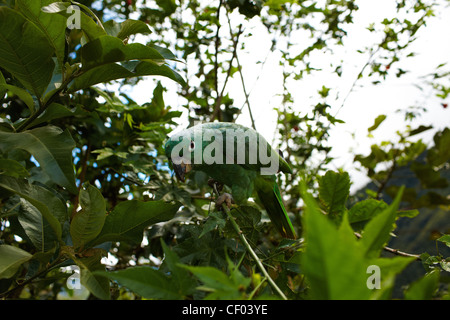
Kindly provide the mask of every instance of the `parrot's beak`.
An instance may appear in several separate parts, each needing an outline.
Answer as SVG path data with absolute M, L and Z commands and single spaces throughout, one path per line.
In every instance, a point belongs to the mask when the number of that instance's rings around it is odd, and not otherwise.
M 190 164 L 186 164 L 183 162 L 179 163 L 181 164 L 177 164 L 173 163 L 174 170 L 177 177 L 180 181 L 185 182 L 185 175 L 192 170 L 192 165 Z

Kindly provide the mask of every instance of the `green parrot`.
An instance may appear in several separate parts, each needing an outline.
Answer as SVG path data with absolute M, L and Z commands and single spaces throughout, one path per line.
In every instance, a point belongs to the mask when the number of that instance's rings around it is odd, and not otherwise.
M 279 188 L 276 182 L 276 173 L 280 171 L 287 173 L 292 173 L 291 168 L 279 153 L 273 149 L 263 137 L 253 129 L 234 123 L 213 122 L 195 125 L 172 136 L 165 144 L 165 153 L 172 164 L 177 178 L 183 182 L 187 174 L 192 171 L 202 171 L 214 180 L 230 188 L 232 199 L 238 204 L 244 204 L 255 192 L 268 214 L 272 222 L 283 237 L 295 239 L 296 235 L 283 203 Z

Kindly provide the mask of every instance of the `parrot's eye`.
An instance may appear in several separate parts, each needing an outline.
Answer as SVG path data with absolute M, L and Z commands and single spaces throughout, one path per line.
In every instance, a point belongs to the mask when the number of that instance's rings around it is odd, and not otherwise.
M 194 141 L 192 141 L 190 142 L 189 151 L 193 152 L 192 151 L 194 150 L 195 146 L 195 145 Z

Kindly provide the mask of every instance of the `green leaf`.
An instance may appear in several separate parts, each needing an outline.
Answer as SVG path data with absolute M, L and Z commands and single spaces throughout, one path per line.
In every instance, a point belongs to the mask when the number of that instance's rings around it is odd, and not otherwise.
M 37 97 L 40 98 L 46 89 L 51 79 L 53 71 L 55 65 L 52 58 L 54 50 L 44 33 L 31 22 L 26 19 L 18 12 L 7 7 L 2 6 L 0 9 L 0 66 L 8 71 L 15 77 L 31 92 Z
M 345 214 L 339 228 L 319 210 L 317 204 L 310 194 L 306 190 L 306 186 L 302 181 L 301 186 L 301 194 L 306 206 L 302 223 L 305 235 L 306 249 L 301 258 L 302 262 L 301 266 L 307 279 L 310 284 L 311 295 L 311 299 L 368 299 L 371 293 L 369 289 L 366 285 L 368 275 L 366 273 L 367 267 L 373 263 L 365 257 L 360 244 L 355 237 Z
M 29 176 L 29 174 L 27 170 L 20 163 L 15 160 L 9 159 L 0 159 L 0 174 L 2 174 L 18 178 L 24 178 Z
M 198 288 L 204 291 L 211 292 L 207 297 L 207 299 L 237 299 L 242 297 L 242 293 L 240 290 L 240 284 L 236 283 L 225 273 L 218 269 L 213 267 L 197 266 L 193 266 L 183 265 L 183 267 L 193 273 L 204 285 Z
M 62 68 L 64 64 L 65 48 L 65 38 L 66 20 L 63 16 L 49 14 L 40 9 L 50 4 L 55 0 L 17 0 L 16 2 L 19 9 L 25 17 L 35 24 L 44 34 L 54 50 L 59 64 L 60 73 L 62 73 Z
M 446 246 L 450 247 L 450 235 L 446 234 L 448 235 L 445 235 L 437 239 L 437 241 L 439 241 L 445 243 Z
M 21 88 L 12 85 L 4 84 L 0 84 L 0 92 L 2 89 L 11 91 L 12 93 L 18 97 L 26 104 L 29 109 L 31 113 L 34 113 L 34 101 L 31 95 L 25 90 Z
M 132 291 L 145 298 L 162 299 L 169 299 L 173 300 L 177 299 L 181 299 L 184 297 L 178 291 L 177 283 L 160 271 L 152 268 L 153 267 L 134 267 L 119 271 L 109 272 L 96 272 L 96 274 L 101 275 L 110 279 L 118 282 Z
M 323 203 L 328 214 L 338 214 L 345 210 L 346 201 L 349 195 L 350 185 L 350 181 L 349 176 L 347 172 L 342 173 L 338 173 L 333 171 L 327 171 L 324 177 L 320 180 L 319 187 L 319 200 Z
M 142 242 L 143 231 L 145 227 L 160 222 L 172 219 L 177 211 L 181 204 L 177 203 L 173 204 L 162 201 L 152 201 L 144 202 L 136 200 L 130 200 L 123 202 L 116 206 L 112 212 L 107 215 L 103 228 L 98 236 L 94 241 L 94 244 L 99 244 L 108 241 L 115 241 L 126 240 L 136 244 Z
M 434 139 L 435 147 L 428 150 L 427 159 L 430 164 L 435 167 L 439 167 L 450 159 L 450 148 L 447 147 L 450 145 L 450 128 L 446 128 L 441 131 L 436 133 L 433 139 Z
M 91 249 L 91 256 L 83 258 L 75 258 L 75 261 L 80 268 L 80 278 L 81 284 L 85 287 L 94 295 L 99 299 L 108 300 L 110 299 L 110 285 L 108 279 L 98 273 L 105 272 L 105 266 L 101 264 L 101 259 L 104 253 L 102 249 Z
M 55 119 L 59 119 L 65 117 L 73 116 L 74 114 L 73 112 L 69 110 L 66 106 L 56 103 L 51 103 L 39 117 L 32 122 L 29 126 L 30 127 L 34 127 L 38 125 L 43 123 L 47 123 Z
M 135 20 L 130 19 L 126 20 L 120 24 L 120 30 L 117 35 L 114 35 L 119 39 L 123 40 L 131 35 L 138 34 L 149 34 L 150 30 L 148 26 L 145 22 L 139 20 Z
M 80 15 L 80 24 L 79 26 L 83 32 L 87 42 L 94 40 L 98 38 L 107 34 L 103 27 L 97 24 L 93 19 L 83 12 L 84 11 L 79 10 L 78 12 Z M 69 2 L 56 2 L 44 7 L 40 9 L 46 13 L 58 14 L 66 18 L 69 18 L 75 13 L 68 9 L 72 4 Z M 80 4 L 83 8 L 87 8 L 86 7 Z M 75 5 L 78 6 L 78 4 Z
M 80 190 L 79 198 L 81 209 L 80 211 L 76 213 L 71 222 L 70 227 L 70 232 L 72 239 L 75 248 L 84 248 L 85 244 L 97 237 L 103 227 L 106 216 L 106 202 L 99 190 L 91 185 L 87 184 L 87 188 Z
M 11 278 L 17 271 L 21 265 L 31 259 L 32 255 L 26 251 L 14 246 L 8 245 L 0 245 L 0 279 Z
M 61 240 L 62 230 L 62 225 L 67 219 L 67 209 L 65 203 L 57 196 L 48 190 L 37 185 L 30 185 L 27 181 L 5 176 L 0 176 L 0 188 L 3 188 L 18 195 L 26 200 L 39 210 L 39 211 L 52 228 L 58 240 Z
M 348 214 L 349 222 L 352 223 L 367 221 L 371 219 L 388 207 L 388 206 L 384 201 L 372 199 L 367 199 L 357 203 L 349 210 Z
M 58 242 L 58 238 L 55 233 L 48 221 L 44 217 L 39 210 L 28 201 L 24 199 L 20 199 L 21 204 L 18 216 L 18 220 L 20 224 L 24 230 L 26 234 L 36 249 L 42 252 L 46 252 L 54 248 L 57 242 Z
M 176 284 L 178 293 L 183 296 L 189 295 L 193 293 L 196 285 L 196 283 L 189 274 L 187 270 L 180 266 L 180 259 L 176 253 L 169 249 L 161 237 L 161 243 L 164 253 L 164 259 L 163 263 L 169 270 L 172 278 L 172 282 Z
M 394 223 L 397 217 L 397 210 L 403 193 L 404 187 L 401 187 L 397 195 L 392 204 L 385 209 L 368 222 L 363 231 L 361 241 L 363 245 L 366 257 L 377 257 L 381 251 L 384 245 L 386 244 L 390 237 L 390 234 L 394 227 Z
M 56 126 L 48 126 L 42 127 L 18 133 L 0 132 L 0 149 L 4 152 L 8 152 L 14 149 L 23 149 L 30 153 L 39 163 L 43 171 L 57 184 L 64 187 L 75 195 L 78 191 L 75 185 L 75 179 L 72 161 L 72 149 L 76 146 L 68 130 L 63 131 Z
M 371 132 L 377 129 L 379 126 L 387 117 L 386 115 L 379 115 L 375 120 L 373 125 L 372 126 L 368 128 L 368 132 Z
M 439 282 L 440 274 L 438 269 L 434 269 L 429 273 L 422 278 L 412 284 L 405 293 L 405 300 L 428 300 L 432 299 L 433 295 L 437 288 Z
M 409 131 L 409 137 L 415 135 L 416 135 L 429 130 L 433 128 L 433 126 L 427 126 L 421 125 L 417 128 Z
M 93 68 L 84 73 L 75 79 L 69 89 L 70 92 L 74 92 L 91 86 L 96 84 L 124 78 L 128 78 L 142 76 L 162 76 L 167 77 L 177 82 L 183 86 L 187 85 L 182 77 L 176 72 L 166 65 L 162 65 L 152 62 L 146 61 L 142 61 L 137 63 L 132 63 L 126 67 L 115 63 L 108 64 Z
M 416 259 L 412 257 L 394 257 L 392 258 L 377 258 L 372 262 L 372 266 L 377 266 L 380 271 L 380 284 L 379 288 L 373 290 L 372 294 L 370 299 L 373 300 L 389 299 L 394 288 L 396 276 L 402 272 L 407 266 Z
M 102 36 L 88 43 L 81 48 L 82 66 L 81 72 L 84 72 L 95 67 L 116 62 L 134 60 L 146 60 L 144 59 L 155 60 L 159 62 L 164 60 L 163 56 L 156 50 L 139 43 L 134 43 L 125 45 L 121 39 L 110 36 Z
M 7 91 L 5 87 L 2 85 L 6 85 L 7 84 L 5 79 L 1 71 L 0 72 L 0 100 L 3 99 Z

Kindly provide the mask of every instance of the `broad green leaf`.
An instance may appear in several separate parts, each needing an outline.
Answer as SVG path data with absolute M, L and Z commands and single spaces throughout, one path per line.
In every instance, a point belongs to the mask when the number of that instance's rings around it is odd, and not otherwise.
M 100 83 L 109 82 L 109 81 L 140 76 L 162 76 L 167 77 L 175 81 L 184 86 L 186 85 L 184 79 L 176 72 L 166 65 L 160 65 L 156 63 L 147 61 L 143 61 L 136 63 L 126 66 L 115 63 L 108 64 L 93 68 L 84 73 L 75 79 L 68 89 L 71 93 L 91 86 Z
M 21 204 L 19 212 L 18 217 L 19 222 L 26 234 L 38 251 L 46 252 L 52 249 L 58 241 L 58 239 L 52 227 L 49 223 L 44 217 L 39 210 L 28 201 L 24 199 L 20 199 Z
M 135 20 L 129 19 L 127 20 L 126 20 L 120 24 L 120 31 L 115 36 L 120 39 L 123 40 L 131 35 L 138 34 L 149 34 L 150 30 L 148 26 L 145 22 L 139 20 Z
M 39 163 L 44 172 L 57 184 L 64 187 L 75 195 L 78 191 L 75 185 L 75 179 L 72 161 L 72 149 L 76 146 L 68 130 L 64 131 L 54 126 L 46 126 L 18 133 L 14 133 L 0 132 L 0 149 L 4 152 L 8 152 L 14 149 L 23 149 L 30 153 Z
M 29 184 L 27 181 L 5 176 L 0 176 L 0 188 L 3 188 L 11 192 L 15 193 L 29 202 L 39 211 L 52 228 L 58 240 L 61 240 L 62 230 L 62 225 L 67 219 L 67 208 L 64 202 L 54 194 L 41 186 Z
M 364 248 L 365 254 L 368 257 L 377 257 L 381 251 L 384 245 L 386 244 L 390 237 L 390 233 L 394 227 L 394 223 L 397 217 L 397 210 L 403 193 L 404 187 L 401 187 L 397 195 L 392 204 L 385 209 L 368 222 L 363 231 L 362 236 L 361 242 Z
M 31 92 L 37 97 L 40 98 L 46 89 L 51 79 L 53 71 L 55 65 L 52 58 L 54 50 L 51 44 L 43 32 L 31 22 L 23 17 L 20 13 L 7 7 L 0 7 L 0 66 L 8 71 L 15 77 Z
M 319 185 L 319 198 L 322 203 L 325 207 L 325 210 L 330 214 L 338 214 L 345 210 L 346 201 L 349 195 L 350 185 L 350 181 L 349 176 L 347 172 L 342 173 L 338 173 L 333 171 L 327 171 L 324 177 L 321 178 Z
M 192 266 L 184 265 L 182 266 L 191 272 L 202 281 L 204 285 L 203 288 L 208 290 L 213 291 L 217 290 L 227 292 L 227 291 L 232 292 L 236 291 L 236 286 L 227 274 L 220 270 L 216 268 L 207 266 Z
M 111 272 L 98 272 L 94 273 L 118 282 L 132 291 L 145 298 L 162 299 L 181 299 L 184 297 L 178 292 L 177 283 L 163 273 L 151 267 L 133 267 L 122 270 Z
M 97 238 L 92 242 L 99 244 L 108 241 L 115 241 L 126 240 L 135 243 L 141 243 L 144 228 L 156 223 L 172 219 L 177 211 L 181 204 L 177 203 L 173 204 L 162 201 L 152 201 L 144 202 L 136 200 L 129 200 L 118 204 L 111 213 L 107 215 L 103 228 Z
M 41 10 L 41 8 L 51 4 L 55 0 L 17 0 L 16 2 L 21 13 L 38 27 L 44 34 L 55 51 L 60 71 L 62 73 L 61 69 L 64 64 L 65 46 L 65 39 L 66 19 L 59 15 L 52 15 Z
M 83 258 L 75 258 L 75 261 L 80 268 L 80 280 L 82 285 L 86 288 L 94 295 L 99 299 L 108 300 L 110 299 L 110 285 L 108 279 L 101 275 L 97 274 L 97 272 L 105 272 L 105 266 L 101 264 L 101 259 L 103 255 L 103 251 L 100 249 L 90 249 L 93 251 L 91 256 Z
M 225 300 L 242 298 L 246 287 L 250 284 L 251 278 L 246 278 L 237 270 L 233 266 L 230 271 L 233 274 L 230 276 L 215 267 L 195 266 L 181 265 L 195 275 L 204 285 L 196 288 L 210 293 L 205 299 L 223 299 Z
M 0 91 L 3 89 L 11 91 L 11 92 L 22 100 L 27 106 L 30 110 L 31 113 L 34 113 L 34 101 L 31 95 L 25 90 L 21 88 L 12 85 L 4 84 L 0 84 Z
M 51 13 L 57 15 L 61 15 L 66 18 L 70 18 L 72 20 L 72 16 L 75 14 L 74 10 L 78 10 L 80 20 L 79 22 L 79 26 L 83 32 L 83 33 L 86 38 L 87 42 L 91 41 L 107 34 L 103 27 L 99 25 L 90 17 L 85 13 L 77 8 L 77 5 L 73 5 L 69 2 L 56 2 L 42 8 L 40 9 L 45 13 Z M 70 21 L 72 23 L 76 21 L 71 21 Z
M 81 210 L 75 214 L 70 225 L 70 233 L 75 248 L 84 248 L 85 244 L 91 241 L 99 234 L 103 227 L 106 216 L 106 203 L 100 191 L 95 187 L 88 184 L 86 189 L 80 189 L 79 199 Z
M 349 210 L 348 214 L 349 222 L 352 223 L 367 221 L 371 219 L 378 214 L 388 207 L 388 206 L 384 201 L 380 200 L 371 199 L 367 199 L 357 203 Z
M 74 112 L 70 111 L 66 106 L 56 103 L 51 103 L 41 115 L 32 122 L 29 126 L 30 127 L 34 127 L 40 124 L 52 121 L 52 120 L 61 118 L 66 117 L 73 116 Z
M 345 214 L 339 228 L 326 216 L 322 214 L 313 198 L 306 190 L 306 186 L 303 182 L 301 185 L 301 194 L 306 206 L 303 218 L 303 226 L 305 235 L 306 249 L 301 258 L 302 262 L 301 266 L 304 273 L 310 284 L 311 298 L 316 299 L 368 299 L 371 293 L 366 284 L 368 275 L 366 273 L 367 267 L 373 263 L 365 257 L 360 244 L 355 237 Z
M 103 65 L 116 62 L 134 60 L 143 60 L 147 59 L 152 60 L 163 61 L 164 59 L 158 51 L 149 47 L 139 43 L 125 44 L 118 38 L 110 36 L 102 36 L 84 45 L 81 50 L 82 63 L 82 67 L 81 71 L 85 71 Z
M 26 169 L 20 163 L 15 160 L 9 159 L 0 159 L 0 174 L 2 174 L 13 177 L 20 178 L 24 178 L 29 176 L 30 175 Z
M 161 237 L 161 243 L 164 253 L 164 264 L 169 270 L 172 278 L 172 282 L 176 284 L 177 288 L 177 292 L 181 295 L 185 296 L 189 295 L 193 293 L 196 285 L 196 283 L 190 276 L 187 270 L 179 266 L 180 262 L 180 258 L 166 245 Z
M 428 300 L 432 299 L 434 293 L 437 288 L 439 282 L 440 274 L 439 269 L 434 269 L 423 277 L 415 282 L 409 287 L 404 296 L 406 300 Z
M 368 132 L 371 132 L 377 129 L 381 123 L 385 120 L 387 116 L 385 115 L 379 115 L 375 120 L 373 125 L 372 126 L 368 128 Z
M 14 246 L 9 245 L 5 245 L 1 244 L 0 247 L 0 279 L 11 278 L 16 272 L 21 265 L 31 259 L 32 255 L 26 251 Z

